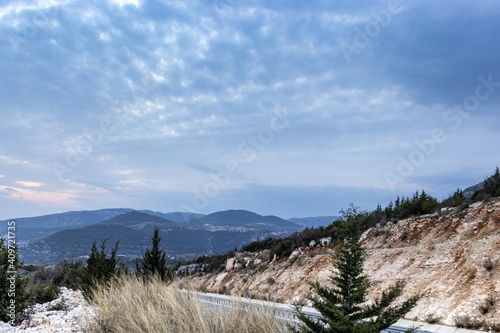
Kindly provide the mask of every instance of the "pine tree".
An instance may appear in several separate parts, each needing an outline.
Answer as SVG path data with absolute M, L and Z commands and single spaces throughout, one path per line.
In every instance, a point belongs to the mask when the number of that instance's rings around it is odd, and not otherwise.
M 376 215 L 377 223 L 380 223 L 382 220 L 383 213 L 382 208 L 379 202 L 376 209 Z
M 117 250 L 118 252 L 119 241 L 116 242 L 115 246 L 111 251 L 109 259 L 105 251 L 105 246 L 107 239 L 101 240 L 100 252 L 97 250 L 96 241 L 94 241 L 91 249 L 91 253 L 87 260 L 84 275 L 82 281 L 82 289 L 85 293 L 85 297 L 90 297 L 92 289 L 98 284 L 106 283 L 114 276 L 124 269 L 116 266 L 120 260 L 116 258 Z
M 486 179 L 484 182 L 484 186 L 483 188 L 485 193 L 493 197 L 495 197 L 500 196 L 500 172 L 498 167 L 497 167 L 494 174 Z
M 152 239 L 152 246 L 151 251 L 149 248 L 145 251 L 141 265 L 136 261 L 136 268 L 137 272 L 143 275 L 158 275 L 163 281 L 168 282 L 173 280 L 174 275 L 173 271 L 166 266 L 166 254 L 164 249 L 159 249 L 161 238 L 159 235 L 159 231 L 158 227 L 155 227 L 154 232 Z
M 322 314 L 323 318 L 318 322 L 310 319 L 297 307 L 299 318 L 304 324 L 298 329 L 291 329 L 295 332 L 308 333 L 324 333 L 328 332 L 343 333 L 379 332 L 393 324 L 413 308 L 420 297 L 415 296 L 397 305 L 392 305 L 397 298 L 402 295 L 404 285 L 401 281 L 391 287 L 370 305 L 362 305 L 366 300 L 367 290 L 370 284 L 368 279 L 363 273 L 363 268 L 365 251 L 358 243 L 361 234 L 360 225 L 367 213 L 357 211 L 360 209 L 352 204 L 347 211 L 341 211 L 343 218 L 341 224 L 343 229 L 344 241 L 336 250 L 334 265 L 338 273 L 331 276 L 332 288 L 322 287 L 318 282 L 310 284 L 318 296 L 310 298 L 314 308 Z

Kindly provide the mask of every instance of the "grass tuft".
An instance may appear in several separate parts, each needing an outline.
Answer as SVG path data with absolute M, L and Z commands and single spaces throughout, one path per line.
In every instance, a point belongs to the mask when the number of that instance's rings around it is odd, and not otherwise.
M 159 278 L 152 278 L 145 282 L 141 279 L 134 276 L 125 276 L 114 280 L 106 286 L 99 287 L 94 290 L 90 305 L 94 307 L 95 316 L 90 316 L 86 319 L 85 332 L 100 333 L 144 332 L 159 333 L 179 333 L 188 332 L 211 333 L 227 333 L 231 332 L 252 333 L 263 333 L 284 332 L 284 326 L 273 317 L 272 310 L 259 311 L 245 308 L 242 302 L 236 301 L 222 311 L 218 308 L 204 304 L 193 292 L 184 292 L 178 289 L 166 286 Z

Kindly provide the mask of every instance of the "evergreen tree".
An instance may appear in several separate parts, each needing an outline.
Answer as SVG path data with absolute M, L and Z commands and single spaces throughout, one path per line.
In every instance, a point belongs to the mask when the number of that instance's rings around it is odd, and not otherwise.
M 382 220 L 383 215 L 383 211 L 381 206 L 379 202 L 377 206 L 375 213 L 376 211 L 376 217 L 377 223 L 380 223 Z
M 391 199 L 391 201 L 387 207 L 385 209 L 385 213 L 386 219 L 387 221 L 391 221 L 393 216 L 394 205 L 392 201 Z
M 158 275 L 163 281 L 168 282 L 173 280 L 174 274 L 173 270 L 166 266 L 166 254 L 164 250 L 159 248 L 161 238 L 159 235 L 159 231 L 158 227 L 155 227 L 154 232 L 152 239 L 152 244 L 151 251 L 148 247 L 145 252 L 141 264 L 136 261 L 136 269 L 138 273 L 145 275 Z
M 101 284 L 110 281 L 112 277 L 119 273 L 123 268 L 116 267 L 119 261 L 116 257 L 117 251 L 118 251 L 119 241 L 116 242 L 115 246 L 111 251 L 109 259 L 105 251 L 105 246 L 107 239 L 101 240 L 100 252 L 97 248 L 96 241 L 94 241 L 91 249 L 91 253 L 87 259 L 85 271 L 82 281 L 82 289 L 88 297 L 96 284 Z
M 17 249 L 17 244 L 5 244 L 4 238 L 0 238 L 0 321 L 8 322 L 12 325 L 20 323 L 24 318 L 24 310 L 27 308 L 29 295 L 26 289 L 28 278 L 22 278 L 17 272 L 18 267 L 23 264 L 19 260 Z
M 324 318 L 318 321 L 309 319 L 298 306 L 299 319 L 304 323 L 299 329 L 291 329 L 295 332 L 308 333 L 324 333 L 328 332 L 343 333 L 375 333 L 387 328 L 412 309 L 420 297 L 415 296 L 397 305 L 391 305 L 402 294 L 404 285 L 400 282 L 383 292 L 380 298 L 375 300 L 372 305 L 367 306 L 362 304 L 366 301 L 367 290 L 370 284 L 368 279 L 363 273 L 363 267 L 365 251 L 358 243 L 361 234 L 360 225 L 366 213 L 357 211 L 360 209 L 352 204 L 347 211 L 341 211 L 343 218 L 341 222 L 345 239 L 336 251 L 334 266 L 339 273 L 331 276 L 331 281 L 334 286 L 333 288 L 322 287 L 318 282 L 311 284 L 317 296 L 310 298 L 314 308 L 320 312 Z
M 500 172 L 498 167 L 497 167 L 494 174 L 485 180 L 483 189 L 486 194 L 492 197 L 495 197 L 500 196 Z

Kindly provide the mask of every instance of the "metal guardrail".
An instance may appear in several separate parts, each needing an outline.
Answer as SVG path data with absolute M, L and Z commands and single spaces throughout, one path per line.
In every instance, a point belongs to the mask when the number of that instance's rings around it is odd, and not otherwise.
M 291 324 L 296 327 L 302 322 L 298 318 L 297 313 L 294 306 L 286 304 L 276 303 L 243 298 L 239 298 L 238 300 L 243 306 L 255 308 L 263 313 L 269 313 L 270 309 L 272 313 L 282 324 L 285 328 L 287 324 Z M 234 298 L 229 296 L 216 294 L 200 293 L 196 293 L 200 301 L 210 306 L 225 308 L 233 307 Z M 302 310 L 305 315 L 312 319 L 319 320 L 323 318 L 321 314 L 313 308 L 303 307 Z M 394 325 L 380 332 L 383 333 L 402 333 L 407 331 L 411 328 Z M 416 329 L 415 332 L 422 333 L 435 333 L 433 332 Z

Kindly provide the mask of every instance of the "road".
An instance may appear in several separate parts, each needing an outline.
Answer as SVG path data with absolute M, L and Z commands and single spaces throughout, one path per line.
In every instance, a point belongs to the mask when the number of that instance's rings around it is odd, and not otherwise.
M 201 301 L 209 306 L 222 308 L 231 307 L 234 300 L 241 302 L 246 307 L 255 308 L 265 313 L 272 312 L 283 325 L 284 329 L 289 322 L 296 326 L 300 323 L 295 309 L 293 305 L 256 300 L 245 298 L 234 298 L 230 296 L 207 293 L 197 293 L 198 297 Z M 413 327 L 419 327 L 415 332 L 422 333 L 483 333 L 485 332 L 464 329 L 448 326 L 431 324 L 420 322 L 405 320 L 400 320 L 394 325 L 383 331 L 383 333 L 402 333 Z M 307 307 L 302 307 L 302 311 L 309 317 L 318 319 L 323 316 L 313 308 Z

